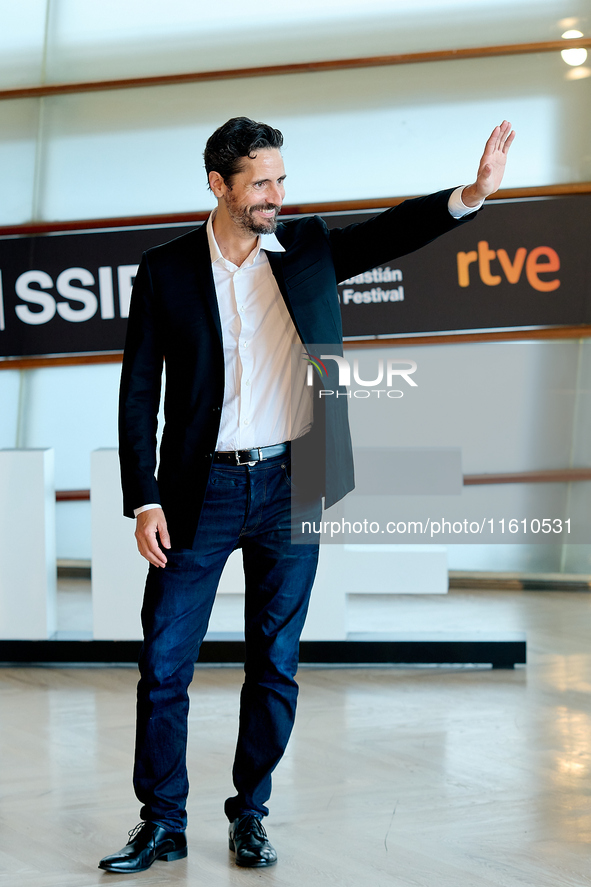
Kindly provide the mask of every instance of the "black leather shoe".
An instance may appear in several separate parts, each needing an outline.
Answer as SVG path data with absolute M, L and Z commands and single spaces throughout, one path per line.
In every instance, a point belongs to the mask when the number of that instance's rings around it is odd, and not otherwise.
M 271 866 L 277 862 L 277 853 L 270 843 L 265 830 L 261 822 L 255 815 L 247 814 L 234 820 L 229 827 L 229 849 L 235 852 L 235 861 L 238 866 L 251 867 Z
M 185 858 L 188 853 L 185 833 L 168 831 L 161 826 L 150 822 L 142 822 L 129 833 L 129 840 L 126 846 L 116 854 L 103 858 L 99 863 L 99 868 L 109 871 L 123 873 L 130 873 L 142 871 L 150 867 L 155 860 L 170 861 Z

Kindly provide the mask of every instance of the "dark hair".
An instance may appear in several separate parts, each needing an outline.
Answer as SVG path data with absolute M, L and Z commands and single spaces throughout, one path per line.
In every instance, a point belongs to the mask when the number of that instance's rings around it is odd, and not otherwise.
M 246 117 L 236 117 L 229 120 L 215 131 L 207 141 L 204 153 L 205 170 L 208 176 L 211 171 L 215 171 L 219 173 L 227 184 L 231 186 L 231 179 L 236 173 L 240 172 L 243 166 L 242 158 L 249 157 L 254 160 L 257 149 L 275 148 L 280 149 L 283 144 L 283 136 L 281 132 L 264 123 L 254 121 Z

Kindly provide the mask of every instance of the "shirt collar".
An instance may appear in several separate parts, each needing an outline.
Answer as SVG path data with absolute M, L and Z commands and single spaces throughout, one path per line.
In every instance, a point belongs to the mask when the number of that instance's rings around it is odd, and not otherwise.
M 285 249 L 278 240 L 275 234 L 270 233 L 259 235 L 257 245 L 253 251 L 252 258 L 252 262 L 256 261 L 261 250 L 277 252 L 284 252 Z M 212 265 L 221 260 L 226 261 L 223 256 L 216 241 L 213 229 L 213 220 L 216 212 L 215 208 L 210 214 L 206 224 L 206 228 Z

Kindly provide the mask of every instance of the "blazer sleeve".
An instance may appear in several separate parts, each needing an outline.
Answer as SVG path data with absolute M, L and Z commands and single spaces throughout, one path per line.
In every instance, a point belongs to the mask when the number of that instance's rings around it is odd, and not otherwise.
M 157 425 L 163 364 L 163 349 L 158 318 L 159 314 L 147 257 L 144 253 L 135 279 L 131 299 L 122 369 L 119 403 L 119 452 L 125 516 L 134 517 L 134 509 L 150 503 L 161 503 L 156 476 Z
M 329 230 L 328 235 L 332 252 L 337 283 L 364 271 L 421 248 L 441 235 L 475 218 L 476 212 L 469 214 L 458 220 L 454 219 L 448 211 L 448 202 L 454 188 L 421 197 L 407 200 L 367 221 Z

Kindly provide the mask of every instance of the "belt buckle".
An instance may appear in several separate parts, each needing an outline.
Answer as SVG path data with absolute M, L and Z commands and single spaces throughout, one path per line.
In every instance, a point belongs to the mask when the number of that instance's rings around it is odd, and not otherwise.
M 234 451 L 235 453 L 236 463 L 238 466 L 247 465 L 251 466 L 255 465 L 257 461 L 262 461 L 262 456 L 260 448 L 256 448 L 258 451 L 259 456 L 259 460 L 251 461 L 252 460 L 243 461 L 245 462 L 240 461 L 240 455 L 239 457 L 240 452 L 251 452 L 249 451 Z
M 247 465 L 252 466 L 263 460 L 262 452 L 260 447 L 252 448 L 257 450 L 259 456 L 258 460 L 241 462 L 239 456 L 240 451 L 235 451 L 236 463 L 238 466 Z M 250 450 L 246 452 L 251 452 Z

